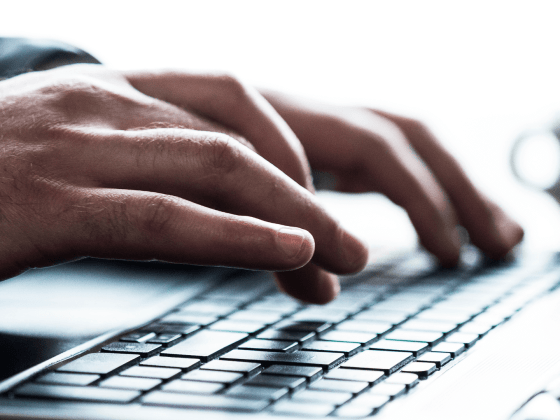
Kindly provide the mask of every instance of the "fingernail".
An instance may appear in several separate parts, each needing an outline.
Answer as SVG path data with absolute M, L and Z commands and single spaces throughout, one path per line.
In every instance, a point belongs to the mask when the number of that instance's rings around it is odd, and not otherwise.
M 305 235 L 304 231 L 299 229 L 283 227 L 277 231 L 276 241 L 278 246 L 284 253 L 287 257 L 292 258 L 296 256 L 301 250 L 304 245 Z
M 367 264 L 368 256 L 368 250 L 366 245 L 361 241 L 355 237 L 344 231 L 342 240 L 343 254 L 348 264 L 352 269 L 357 271 L 363 268 Z

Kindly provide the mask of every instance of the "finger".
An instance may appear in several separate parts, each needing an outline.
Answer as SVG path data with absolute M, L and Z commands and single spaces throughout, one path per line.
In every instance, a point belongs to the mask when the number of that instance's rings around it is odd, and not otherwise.
M 334 299 L 340 291 L 339 282 L 335 275 L 323 271 L 313 264 L 308 264 L 297 270 L 286 272 L 280 272 L 275 274 L 278 286 L 281 290 L 298 299 L 308 303 L 319 304 L 324 304 Z
M 314 245 L 312 236 L 304 230 L 270 223 L 250 217 L 232 215 L 206 208 L 179 198 L 151 192 L 95 188 L 84 188 L 64 194 L 65 206 L 69 209 L 54 227 L 43 232 L 38 245 L 43 250 L 42 255 L 65 256 L 69 259 L 82 256 L 142 260 L 156 259 L 169 262 L 237 267 L 250 269 L 285 270 L 301 267 L 309 261 L 313 253 Z
M 306 190 L 269 162 L 225 135 L 191 130 L 162 129 L 135 131 L 97 131 L 95 147 L 83 148 L 89 151 L 74 161 L 90 179 L 95 180 L 96 185 L 108 188 L 120 188 L 146 190 L 178 196 L 231 213 L 250 216 L 280 224 L 299 227 L 311 232 L 317 244 L 313 261 L 332 272 L 347 273 L 361 270 L 367 261 L 367 250 L 363 244 L 340 226 L 338 222 L 326 212 L 313 194 Z
M 261 155 L 306 188 L 313 190 L 309 167 L 303 147 L 293 132 L 279 115 L 257 91 L 239 82 L 236 78 L 225 75 L 220 76 L 199 74 L 190 74 L 171 72 L 162 72 L 158 73 L 130 73 L 124 74 L 132 85 L 145 94 L 196 112 L 221 123 L 241 134 L 252 144 Z
M 429 130 L 417 121 L 387 113 L 379 111 L 373 111 L 389 119 L 399 126 L 415 149 L 422 158 L 428 165 L 449 196 L 456 210 L 461 224 L 466 228 L 473 243 L 491 257 L 501 258 L 523 239 L 523 231 L 520 225 L 475 187 L 453 156 L 443 147 Z

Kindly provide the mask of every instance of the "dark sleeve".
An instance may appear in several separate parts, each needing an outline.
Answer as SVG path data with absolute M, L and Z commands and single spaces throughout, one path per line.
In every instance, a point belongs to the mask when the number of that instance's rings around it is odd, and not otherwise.
M 56 41 L 34 39 L 18 38 L 0 38 L 0 80 L 18 75 L 29 71 L 42 70 L 75 63 L 91 63 L 100 64 L 98 60 L 84 51 L 70 45 Z

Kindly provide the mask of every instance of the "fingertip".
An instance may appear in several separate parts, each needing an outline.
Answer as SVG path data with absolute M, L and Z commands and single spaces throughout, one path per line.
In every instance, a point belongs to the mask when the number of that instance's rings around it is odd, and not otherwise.
M 287 263 L 291 266 L 289 269 L 294 269 L 302 267 L 310 261 L 314 253 L 315 247 L 314 237 L 307 231 L 302 229 L 291 227 L 281 227 L 277 230 L 275 238 L 277 247 L 280 252 L 285 258 Z
M 312 264 L 308 264 L 298 270 L 276 273 L 276 277 L 280 289 L 297 299 L 307 303 L 320 304 L 324 304 L 330 302 L 337 296 L 340 291 L 340 285 L 337 276 L 322 270 Z
M 345 231 L 343 232 L 342 245 L 342 251 L 349 270 L 345 274 L 355 273 L 361 271 L 367 264 L 369 257 L 369 251 L 367 245 L 357 237 Z

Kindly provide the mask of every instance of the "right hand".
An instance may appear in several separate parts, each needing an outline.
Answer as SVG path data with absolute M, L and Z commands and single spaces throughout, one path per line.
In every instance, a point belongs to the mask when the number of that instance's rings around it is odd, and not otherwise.
M 76 65 L 53 70 L 22 75 L 0 83 L 0 233 L 0 280 L 14 276 L 32 267 L 42 267 L 87 256 L 109 258 L 164 261 L 279 271 L 296 270 L 277 274 L 280 287 L 299 299 L 319 303 L 330 301 L 338 291 L 337 278 L 324 270 L 341 274 L 361 271 L 367 260 L 367 251 L 364 245 L 343 229 L 319 204 L 312 192 L 307 159 L 295 135 L 259 94 L 229 77 L 181 74 L 182 87 L 188 86 L 184 107 L 192 112 L 140 92 L 128 83 L 140 80 L 146 86 L 157 85 L 163 76 L 135 74 L 127 77 L 99 66 Z

